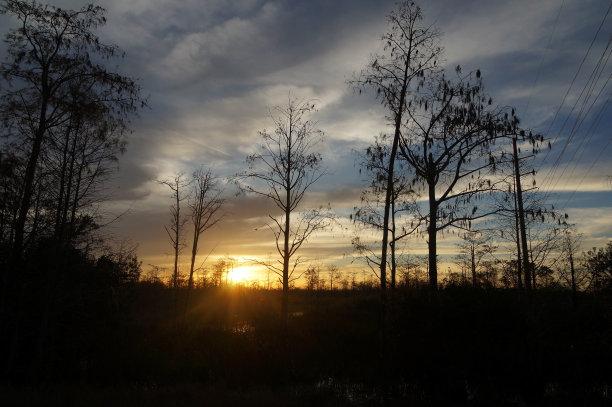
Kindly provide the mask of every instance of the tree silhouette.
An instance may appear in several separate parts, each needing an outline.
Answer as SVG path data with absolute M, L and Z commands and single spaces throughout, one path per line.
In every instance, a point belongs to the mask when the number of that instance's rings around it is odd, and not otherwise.
M 343 278 L 343 274 L 339 271 L 339 269 L 337 265 L 329 265 L 327 268 L 329 274 L 330 284 L 330 291 L 334 291 L 334 281 L 338 282 L 340 280 Z
M 23 142 L 25 165 L 18 212 L 15 220 L 12 257 L 16 262 L 22 254 L 26 222 L 32 208 L 36 172 L 39 167 L 42 148 L 52 131 L 72 121 L 74 127 L 81 110 L 75 111 L 72 102 L 75 89 L 85 98 L 77 104 L 103 112 L 103 117 L 112 118 L 116 130 L 121 133 L 127 129 L 127 120 L 143 103 L 139 96 L 139 87 L 132 79 L 107 70 L 105 66 L 97 61 L 111 58 L 119 53 L 117 46 L 102 44 L 92 30 L 105 23 L 104 8 L 90 5 L 76 11 L 17 0 L 8 0 L 0 7 L 0 13 L 13 15 L 20 23 L 19 28 L 10 30 L 4 39 L 8 46 L 8 60 L 0 66 L 0 73 L 7 83 L 2 96 L 5 108 L 3 121 Z
M 53 234 L 57 241 L 69 244 L 76 243 L 75 239 L 88 235 L 88 228 L 98 227 L 93 221 L 95 215 L 84 210 L 94 207 L 101 198 L 99 192 L 110 175 L 120 154 L 124 151 L 126 143 L 123 137 L 124 129 L 107 106 L 94 102 L 97 96 L 83 88 L 87 85 L 80 83 L 70 89 L 65 102 L 69 106 L 70 116 L 66 123 L 49 130 L 46 151 L 41 152 L 41 162 L 46 169 L 45 184 L 40 186 L 44 197 L 52 206 L 48 211 Z
M 181 205 L 187 198 L 185 190 L 189 184 L 184 178 L 184 173 L 178 173 L 172 178 L 159 181 L 159 183 L 170 188 L 172 192 L 171 195 L 173 202 L 170 207 L 171 217 L 169 225 L 165 226 L 165 230 L 172 245 L 174 256 L 174 264 L 172 278 L 172 288 L 179 288 L 179 272 L 178 261 L 180 252 L 185 245 L 183 233 L 183 229 L 189 218 L 181 213 Z
M 213 286 L 218 287 L 222 287 L 224 279 L 224 275 L 227 276 L 230 268 L 230 264 L 226 259 L 220 258 L 212 265 L 212 271 L 211 282 Z
M 405 113 L 407 106 L 409 93 L 416 79 L 435 69 L 442 50 L 439 44 L 440 33 L 432 26 L 428 26 L 423 23 L 423 11 L 412 1 L 405 1 L 398 4 L 397 8 L 388 16 L 389 31 L 382 36 L 385 49 L 384 54 L 374 56 L 368 67 L 351 83 L 358 88 L 374 88 L 383 105 L 389 110 L 389 119 L 394 129 L 394 135 L 391 141 L 391 147 L 384 164 L 385 197 L 381 227 L 382 235 L 379 273 L 383 310 L 386 304 L 387 266 L 387 255 L 394 194 L 395 166 L 402 128 L 408 118 Z
M 427 279 L 426 276 L 427 260 L 426 256 L 407 255 L 402 257 L 399 263 L 398 269 L 401 280 L 401 284 L 405 287 L 412 288 L 416 288 L 420 285 L 425 284 Z
M 609 241 L 605 248 L 598 248 L 594 247 L 586 252 L 583 256 L 582 262 L 584 267 L 590 275 L 590 281 L 589 288 L 593 290 L 608 289 L 612 288 L 612 241 Z
M 191 210 L 191 218 L 194 229 L 188 285 L 188 291 L 186 303 L 189 304 L 189 294 L 193 286 L 193 277 L 195 260 L 197 255 L 199 240 L 201 235 L 220 221 L 222 216 L 219 212 L 225 201 L 221 196 L 222 190 L 219 188 L 217 179 L 212 174 L 210 170 L 205 171 L 202 167 L 193 173 L 192 180 L 193 190 L 188 204 Z
M 259 132 L 262 142 L 258 152 L 247 157 L 248 169 L 237 176 L 240 188 L 246 192 L 262 196 L 272 201 L 282 213 L 280 219 L 269 214 L 270 221 L 267 225 L 274 234 L 277 252 L 280 256 L 278 263 L 264 263 L 282 279 L 283 294 L 282 298 L 281 317 L 283 325 L 287 324 L 289 286 L 296 268 L 300 262 L 300 258 L 295 256 L 297 252 L 313 233 L 329 226 L 331 215 L 328 208 L 320 207 L 301 212 L 296 216 L 307 190 L 325 173 L 321 165 L 322 156 L 316 150 L 324 135 L 308 117 L 316 107 L 309 101 L 299 100 L 289 96 L 287 107 L 277 107 L 269 114 L 274 126 L 274 132 L 264 130 Z
M 582 268 L 578 269 L 576 262 L 576 256 L 579 250 L 583 235 L 575 230 L 575 226 L 565 223 L 562 232 L 562 237 L 560 246 L 562 255 L 566 258 L 569 269 L 569 273 L 567 273 L 565 267 L 560 267 L 560 277 L 568 282 L 572 293 L 572 301 L 574 306 L 576 306 L 578 287 L 582 286 L 586 276 Z
M 32 338 L 28 351 L 33 375 L 43 374 L 43 368 L 55 356 L 53 352 L 58 342 L 55 332 L 64 315 L 72 315 L 71 301 L 83 293 L 85 283 L 77 274 L 91 266 L 93 232 L 99 228 L 95 205 L 105 199 L 100 192 L 125 144 L 125 137 L 129 131 L 129 120 L 145 103 L 140 97 L 140 87 L 134 80 L 106 68 L 106 61 L 122 54 L 117 46 L 102 44 L 93 31 L 105 23 L 104 9 L 91 5 L 76 11 L 26 1 L 6 0 L 0 6 L 0 13 L 10 15 L 19 25 L 4 36 L 7 52 L 0 67 L 1 122 L 4 130 L 0 165 L 2 169 L 2 288 L 0 310 L 0 330 L 10 330 L 10 354 L 17 353 L 25 337 Z M 11 355 L 7 370 L 14 368 L 16 359 Z
M 386 263 L 390 272 L 390 284 L 392 292 L 396 287 L 397 253 L 397 243 L 414 232 L 418 227 L 418 221 L 415 225 L 414 219 L 407 218 L 406 215 L 413 213 L 416 209 L 416 195 L 407 177 L 407 173 L 400 162 L 394 172 L 394 179 L 389 190 L 389 185 L 387 181 L 389 156 L 391 147 L 386 141 L 387 137 L 383 135 L 375 140 L 374 144 L 366 149 L 365 158 L 361 165 L 366 171 L 367 176 L 371 181 L 368 189 L 363 191 L 361 197 L 361 206 L 355 208 L 354 219 L 367 227 L 377 230 L 384 230 L 384 215 L 381 211 L 385 204 L 388 190 L 390 193 L 389 223 L 387 227 L 389 235 L 388 239 L 390 252 L 389 259 Z M 366 248 L 365 243 L 358 239 L 353 239 L 354 247 L 364 255 L 373 272 L 380 278 L 379 274 L 381 262 L 380 254 Z
M 323 281 L 320 277 L 320 267 L 312 265 L 307 267 L 304 273 L 304 276 L 306 280 L 306 288 L 311 291 L 314 290 L 319 290 L 321 286 Z
M 560 235 L 557 223 L 561 224 L 561 219 L 552 207 L 546 204 L 539 192 L 535 178 L 536 173 L 530 161 L 534 158 L 544 140 L 543 136 L 521 130 L 512 139 L 513 149 L 512 154 L 506 155 L 512 159 L 499 165 L 512 174 L 504 178 L 503 182 L 504 186 L 500 188 L 503 192 L 495 196 L 497 208 L 497 232 L 502 239 L 509 240 L 515 244 L 518 261 L 516 269 L 517 275 L 516 281 L 519 289 L 523 289 L 523 281 L 527 290 L 536 288 L 538 275 L 545 277 L 550 272 L 546 265 L 550 257 L 558 248 Z M 518 178 L 522 179 L 521 194 L 518 193 Z M 521 149 L 525 150 L 530 149 L 529 153 L 519 157 Z M 515 148 L 517 139 L 522 143 Z M 528 175 L 532 178 L 524 182 Z
M 477 287 L 479 279 L 478 277 L 481 272 L 485 270 L 487 266 L 486 262 L 487 258 L 493 254 L 498 247 L 492 244 L 490 234 L 477 230 L 470 229 L 460 234 L 461 241 L 455 245 L 459 248 L 459 254 L 456 263 L 464 270 L 471 270 L 472 287 Z
M 427 203 L 421 219 L 427 228 L 430 288 L 436 291 L 438 282 L 437 257 L 437 233 L 450 227 L 468 230 L 472 221 L 486 217 L 496 211 L 478 204 L 481 195 L 495 191 L 499 182 L 494 177 L 499 162 L 504 161 L 505 151 L 495 144 L 499 139 L 506 138 L 515 133 L 518 119 L 506 109 L 493 106 L 491 98 L 484 93 L 480 70 L 463 76 L 457 66 L 457 80 L 453 83 L 443 75 L 433 75 L 422 82 L 418 92 L 413 95 L 406 111 L 412 121 L 404 127 L 400 143 L 400 154 L 412 171 L 414 188 L 423 192 Z
M 21 160 L 16 148 L 7 143 L 0 152 L 0 186 L 1 190 L 0 199 L 0 237 L 2 245 L 5 261 L 11 254 L 6 251 L 13 239 L 15 222 L 19 210 L 22 173 Z

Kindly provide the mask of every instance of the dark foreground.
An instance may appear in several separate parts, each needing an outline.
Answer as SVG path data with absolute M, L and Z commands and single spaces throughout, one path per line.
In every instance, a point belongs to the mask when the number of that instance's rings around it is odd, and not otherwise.
M 503 405 L 597 406 L 612 405 L 612 302 L 608 293 L 581 294 L 575 308 L 567 291 L 538 291 L 532 298 L 520 297 L 516 291 L 447 288 L 434 296 L 421 290 L 399 290 L 385 336 L 381 334 L 378 297 L 376 291 L 292 291 L 289 326 L 285 334 L 279 324 L 280 291 L 208 288 L 195 291 L 190 308 L 185 312 L 184 291 L 175 298 L 175 292 L 160 285 L 140 284 L 103 296 L 76 311 L 64 310 L 43 347 L 38 339 L 24 334 L 19 345 L 13 345 L 10 368 L 5 368 L 0 397 L 0 405 L 154 405 L 276 405 L 280 406 L 387 405 Z M 46 352 L 37 355 L 37 346 Z

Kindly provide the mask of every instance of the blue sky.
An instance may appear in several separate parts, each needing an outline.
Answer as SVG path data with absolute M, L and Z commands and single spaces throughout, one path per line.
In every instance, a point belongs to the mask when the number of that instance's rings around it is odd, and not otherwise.
M 170 264 L 170 249 L 163 226 L 168 218 L 169 195 L 155 180 L 169 177 L 178 170 L 188 174 L 202 164 L 225 177 L 243 170 L 246 157 L 257 145 L 257 131 L 270 127 L 267 107 L 285 103 L 289 91 L 301 97 L 314 99 L 320 109 L 315 118 L 326 135 L 324 161 L 330 172 L 313 190 L 309 203 L 329 203 L 342 216 L 356 205 L 366 181 L 358 174 L 357 155 L 377 135 L 388 130 L 383 110 L 372 94 L 356 95 L 346 83 L 381 48 L 379 39 L 386 29 L 386 18 L 395 1 L 345 0 L 276 1 L 254 0 L 225 1 L 221 0 L 105 0 L 97 3 L 107 9 L 108 24 L 99 31 L 102 40 L 118 44 L 126 53 L 126 59 L 117 62 L 121 72 L 138 78 L 151 106 L 134 121 L 127 152 L 120 160 L 120 170 L 109 189 L 113 197 L 107 208 L 114 213 L 130 210 L 109 230 L 118 239 L 126 239 L 139 244 L 139 254 L 146 264 Z M 538 181 L 552 204 L 566 212 L 585 235 L 585 248 L 604 245 L 612 236 L 612 210 L 611 110 L 606 103 L 612 92 L 612 84 L 606 83 L 612 72 L 608 45 L 612 32 L 612 16 L 607 17 L 573 84 L 569 87 L 611 3 L 607 1 L 571 0 L 463 1 L 435 0 L 421 2 L 427 21 L 442 30 L 446 66 L 482 71 L 486 88 L 498 104 L 515 106 L 524 126 L 556 140 L 550 153 L 538 156 Z M 255 231 L 269 212 L 270 204 L 252 197 L 230 198 L 227 220 L 205 237 L 201 253 L 247 257 L 273 255 L 272 235 L 264 230 Z M 304 254 L 320 264 L 352 262 L 351 231 L 337 229 L 315 239 L 304 250 Z M 597 81 L 580 96 L 601 55 Z M 63 8 L 81 8 L 82 2 L 70 0 L 55 2 Z M 424 242 L 413 242 L 413 252 L 423 252 Z M 5 17 L 0 20 L 2 33 L 11 22 Z M 568 139 L 568 144 L 557 166 L 553 165 Z M 453 246 L 449 239 L 441 248 L 452 252 Z M 591 97 L 579 116 L 585 94 Z M 577 117 L 581 125 L 571 131 Z

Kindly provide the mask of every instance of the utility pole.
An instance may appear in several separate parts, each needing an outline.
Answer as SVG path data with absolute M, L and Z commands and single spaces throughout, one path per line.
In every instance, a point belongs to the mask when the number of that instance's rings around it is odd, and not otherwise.
M 525 223 L 521 184 L 521 176 L 519 168 L 519 161 L 516 143 L 516 135 L 513 139 L 514 165 L 516 188 L 516 197 L 517 201 L 520 231 L 524 278 L 524 285 L 527 291 L 532 289 L 531 280 L 531 267 L 527 247 L 527 243 Z
M 513 185 L 514 187 L 514 212 L 516 237 L 517 253 L 517 275 L 518 287 L 519 291 L 523 291 L 522 276 L 521 251 L 521 245 L 519 221 L 518 212 L 518 208 L 516 188 L 516 180 Z

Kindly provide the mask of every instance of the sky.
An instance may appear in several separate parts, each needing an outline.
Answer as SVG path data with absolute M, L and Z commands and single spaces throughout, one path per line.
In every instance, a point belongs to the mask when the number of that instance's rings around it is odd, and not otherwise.
M 363 264 L 350 245 L 355 231 L 347 218 L 368 182 L 359 172 L 359 153 L 380 133 L 389 132 L 384 110 L 372 93 L 357 94 L 347 83 L 381 47 L 380 39 L 395 1 L 349 0 L 270 1 L 266 0 L 102 0 L 98 4 L 107 9 L 107 25 L 97 30 L 103 41 L 118 44 L 126 53 L 125 59 L 113 61 L 121 73 L 138 78 L 149 105 L 133 122 L 127 151 L 120 159 L 120 168 L 106 190 L 111 198 L 104 208 L 108 217 L 123 214 L 106 229 L 112 239 L 138 245 L 138 254 L 146 270 L 152 264 L 168 268 L 172 262 L 171 247 L 163 227 L 169 220 L 170 192 L 157 182 L 179 172 L 189 174 L 202 165 L 222 177 L 230 177 L 246 168 L 245 157 L 257 149 L 258 131 L 272 127 L 268 115 L 270 107 L 286 104 L 288 94 L 315 101 L 318 111 L 312 117 L 324 133 L 323 163 L 328 173 L 308 193 L 304 207 L 329 204 L 340 219 L 337 226 L 311 239 L 301 250 L 307 263 L 363 269 Z M 603 246 L 612 236 L 612 183 L 611 110 L 608 104 L 612 92 L 609 42 L 612 34 L 612 15 L 602 22 L 610 7 L 610 1 L 578 0 L 455 1 L 433 0 L 421 3 L 427 23 L 435 24 L 442 33 L 446 68 L 461 65 L 465 71 L 481 69 L 487 91 L 498 104 L 515 107 L 523 125 L 552 139 L 552 149 L 537 156 L 537 180 L 550 205 L 566 213 L 585 236 L 584 247 Z M 225 219 L 203 236 L 198 263 L 210 254 L 208 265 L 219 257 L 232 256 L 245 271 L 251 258 L 275 258 L 273 235 L 263 225 L 273 209 L 269 202 L 250 196 L 236 196 L 232 185 L 228 185 Z M 412 239 L 407 250 L 414 254 L 426 253 L 425 241 Z M 73 0 L 59 0 L 53 3 L 63 8 L 78 9 L 86 3 Z M 453 239 L 444 239 L 439 250 L 444 254 L 456 251 Z M 5 16 L 0 21 L 0 32 L 6 32 L 13 22 Z M 182 260 L 187 265 L 189 250 L 183 251 Z

